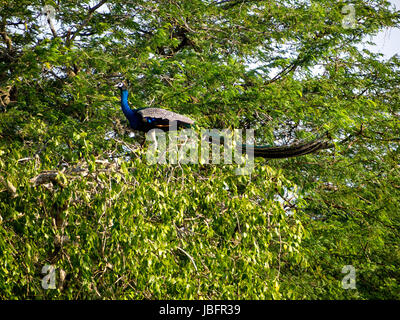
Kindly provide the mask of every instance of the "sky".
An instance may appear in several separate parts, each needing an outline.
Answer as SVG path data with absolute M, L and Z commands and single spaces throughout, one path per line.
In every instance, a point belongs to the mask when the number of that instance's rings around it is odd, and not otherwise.
M 361 48 L 366 48 L 373 52 L 377 52 L 384 54 L 384 58 L 387 59 L 391 58 L 393 55 L 398 54 L 400 55 L 400 28 L 390 28 L 382 31 L 376 36 L 372 38 L 367 36 L 366 41 L 370 40 L 375 43 L 375 46 L 365 45 L 361 45 Z M 400 11 L 400 0 L 389 0 L 396 9 Z M 106 10 L 106 7 L 104 7 L 99 9 L 99 11 Z M 44 23 L 48 23 L 45 21 L 44 19 Z
M 372 38 L 372 41 L 377 45 L 373 46 L 364 46 L 368 49 L 375 52 L 383 53 L 386 59 L 391 57 L 396 54 L 396 53 L 400 55 L 400 28 L 391 28 L 382 31 L 375 37 Z M 389 0 L 395 6 L 397 10 L 400 10 L 400 0 Z

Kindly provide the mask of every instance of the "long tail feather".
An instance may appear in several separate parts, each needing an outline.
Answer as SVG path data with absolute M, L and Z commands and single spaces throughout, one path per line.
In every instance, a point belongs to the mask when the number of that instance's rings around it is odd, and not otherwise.
M 305 155 L 311 153 L 318 151 L 327 147 L 327 141 L 323 139 L 317 139 L 310 142 L 301 143 L 288 146 L 273 147 L 269 146 L 255 146 L 243 144 L 241 147 L 243 153 L 249 154 L 253 153 L 255 157 L 260 157 L 268 159 L 274 159 L 287 158 Z
M 328 142 L 325 135 L 310 142 L 304 142 L 291 145 L 287 146 L 274 146 L 260 145 L 262 146 L 243 144 L 238 147 L 242 153 L 252 154 L 256 157 L 261 157 L 267 159 L 278 159 L 294 157 L 300 156 L 308 154 L 324 149 L 328 148 Z M 221 146 L 224 142 L 224 136 L 208 134 L 207 135 L 209 142 L 221 144 Z

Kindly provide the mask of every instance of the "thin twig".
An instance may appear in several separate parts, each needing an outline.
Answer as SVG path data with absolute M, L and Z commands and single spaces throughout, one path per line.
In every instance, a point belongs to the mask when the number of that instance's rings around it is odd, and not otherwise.
M 198 272 L 198 269 L 193 258 L 193 257 L 190 256 L 186 251 L 179 247 L 177 247 L 177 249 L 184 253 L 191 261 L 195 268 L 196 272 Z

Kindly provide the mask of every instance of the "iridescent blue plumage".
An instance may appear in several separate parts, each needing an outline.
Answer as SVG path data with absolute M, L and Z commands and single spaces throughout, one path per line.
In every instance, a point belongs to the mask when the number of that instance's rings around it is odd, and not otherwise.
M 125 116 L 128 120 L 130 125 L 133 129 L 138 129 L 139 125 L 139 121 L 138 117 L 133 110 L 130 109 L 128 102 L 128 92 L 126 89 L 122 89 L 121 92 L 121 107 L 123 112 Z
M 128 120 L 131 128 L 135 130 L 146 132 L 152 129 L 160 129 L 166 131 L 172 129 L 176 129 L 184 127 L 186 128 L 191 126 L 194 122 L 192 119 L 165 109 L 157 108 L 146 108 L 130 109 L 128 101 L 128 91 L 126 86 L 123 82 L 117 85 L 121 92 L 121 107 L 125 116 Z

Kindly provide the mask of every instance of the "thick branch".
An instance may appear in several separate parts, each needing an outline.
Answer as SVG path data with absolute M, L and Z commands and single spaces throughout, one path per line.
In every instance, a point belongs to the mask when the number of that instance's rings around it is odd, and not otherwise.
M 10 37 L 8 35 L 6 31 L 6 24 L 3 20 L 0 26 L 0 33 L 3 40 L 6 44 L 7 45 L 7 49 L 8 51 L 12 51 L 13 47 L 12 45 L 12 41 Z

